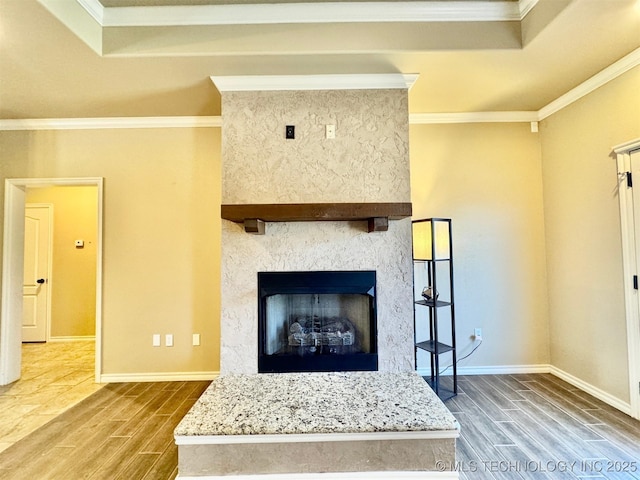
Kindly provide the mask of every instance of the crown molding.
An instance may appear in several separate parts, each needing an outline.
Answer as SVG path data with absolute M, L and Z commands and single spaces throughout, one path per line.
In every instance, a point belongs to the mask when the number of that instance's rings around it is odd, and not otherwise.
M 426 113 L 410 114 L 410 123 L 415 124 L 475 123 L 517 122 L 538 122 L 561 110 L 604 85 L 610 81 L 615 79 L 640 64 L 640 48 L 638 48 L 568 92 L 564 94 L 537 111 L 475 112 L 453 113 Z
M 222 120 L 220 116 L 198 117 L 191 117 L 119 117 L 95 118 L 8 119 L 0 120 L 0 131 L 41 130 L 76 130 L 109 129 L 162 128 L 197 128 L 201 127 L 216 128 L 222 128 Z M 409 115 L 409 124 L 415 124 L 498 123 L 527 123 L 537 121 L 537 112 L 469 112 L 467 113 L 415 113 Z
M 105 8 L 100 2 L 99 0 L 76 0 L 87 12 L 97 23 L 104 27 Z
M 534 122 L 538 120 L 538 112 L 534 111 L 504 111 L 502 112 L 472 112 L 450 113 L 418 113 L 410 114 L 410 124 L 443 124 L 466 123 L 523 123 Z
M 592 92 L 610 81 L 620 76 L 636 66 L 640 65 L 640 48 L 637 49 L 595 75 L 542 108 L 538 112 L 538 120 L 541 121 Z
M 535 6 L 538 2 L 540 0 L 519 0 L 519 4 L 520 20 L 524 19 L 524 18 Z
M 405 22 L 469 22 L 492 21 L 520 21 L 522 8 L 520 2 L 506 1 L 439 1 L 359 2 L 355 1 L 337 2 L 261 3 L 247 4 L 117 7 L 104 8 L 97 0 L 78 0 L 83 7 L 94 12 L 93 16 L 104 27 L 122 27 L 224 25 L 330 23 Z M 533 0 L 520 0 L 529 4 Z
M 437 113 L 414 113 L 409 115 L 410 124 L 494 123 L 525 123 L 541 121 L 569 105 L 640 64 L 640 47 L 629 54 L 547 105 L 538 111 Z M 134 128 L 190 128 L 207 127 L 220 128 L 223 124 L 220 116 L 199 117 L 194 115 L 183 117 L 130 117 L 31 119 L 0 119 L 0 131 L 13 130 L 119 129 Z M 315 79 L 315 88 L 306 89 L 327 89 L 327 85 L 318 81 L 320 77 L 352 77 L 342 85 L 341 89 L 358 88 L 366 88 L 361 82 L 356 88 L 353 77 L 379 76 L 373 75 L 262 76 L 210 77 L 220 90 L 223 84 L 231 90 L 234 81 L 225 82 L 231 79 L 244 79 L 244 86 L 250 85 L 249 79 L 260 79 L 271 78 L 272 90 L 291 89 L 305 89 L 276 81 L 276 79 L 310 77 Z M 410 88 L 418 75 L 388 74 L 395 77 L 394 86 L 382 87 L 379 83 L 371 82 L 369 88 Z M 260 90 L 265 88 L 254 85 L 243 90 Z M 614 147 L 620 149 L 625 145 Z M 277 84 L 281 88 L 274 88 Z
M 239 91 L 265 91 L 318 90 L 341 90 L 392 89 L 411 89 L 419 74 L 330 74 L 328 75 L 278 75 L 220 76 L 210 76 L 212 81 L 220 92 Z
M 211 127 L 221 127 L 222 123 L 220 116 L 209 116 L 205 117 L 193 116 L 171 117 L 113 117 L 91 118 L 60 118 L 38 119 L 10 119 L 0 120 L 0 131 L 5 130 L 76 130 L 99 129 L 124 129 L 147 128 L 188 128 Z

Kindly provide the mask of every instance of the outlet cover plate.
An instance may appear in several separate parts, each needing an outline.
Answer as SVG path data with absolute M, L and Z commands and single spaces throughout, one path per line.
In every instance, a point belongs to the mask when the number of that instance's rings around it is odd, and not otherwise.
M 287 125 L 285 131 L 285 135 L 286 139 L 295 139 L 295 126 L 293 125 Z

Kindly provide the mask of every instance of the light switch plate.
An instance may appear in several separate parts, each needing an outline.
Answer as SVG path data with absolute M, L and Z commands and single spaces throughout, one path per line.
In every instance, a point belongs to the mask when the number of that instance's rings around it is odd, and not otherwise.
M 161 341 L 160 334 L 153 334 L 152 339 L 152 346 L 157 347 L 161 346 Z
M 192 342 L 193 346 L 199 346 L 200 344 L 200 334 L 195 333 L 195 334 L 192 335 Z
M 173 335 L 171 334 L 166 334 L 165 337 L 165 345 L 168 347 L 172 347 L 173 345 Z
M 325 128 L 326 139 L 334 139 L 336 135 L 335 125 L 326 125 Z

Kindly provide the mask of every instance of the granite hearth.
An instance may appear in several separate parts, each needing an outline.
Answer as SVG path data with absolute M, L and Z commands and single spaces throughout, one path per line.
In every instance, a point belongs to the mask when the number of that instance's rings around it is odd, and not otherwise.
M 442 472 L 444 465 L 448 471 L 455 462 L 455 440 L 458 435 L 458 425 L 454 417 L 417 373 L 353 372 L 254 374 L 229 374 L 215 380 L 177 427 L 175 434 L 179 450 L 179 479 L 204 478 L 210 479 L 237 478 L 357 478 L 402 478 L 458 478 L 455 472 Z

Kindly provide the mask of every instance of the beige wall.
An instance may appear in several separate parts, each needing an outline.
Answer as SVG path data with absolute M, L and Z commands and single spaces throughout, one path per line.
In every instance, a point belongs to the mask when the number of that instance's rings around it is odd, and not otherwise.
M 551 361 L 553 365 L 622 400 L 629 401 L 627 346 L 623 291 L 622 264 L 616 165 L 612 153 L 612 147 L 640 136 L 640 97 L 637 92 L 640 81 L 640 66 L 630 71 L 545 120 L 541 125 L 546 238 L 548 261 L 548 290 L 550 309 Z
M 545 364 L 549 363 L 542 191 L 539 141 L 538 134 L 531 133 L 528 124 L 458 124 L 454 125 L 412 125 L 410 131 L 412 197 L 414 218 L 443 217 L 452 218 L 454 256 L 454 277 L 456 292 L 456 332 L 460 357 L 469 352 L 475 327 L 483 328 L 483 344 L 469 359 L 462 361 L 459 366 L 512 366 Z M 428 367 L 427 358 L 421 358 L 418 363 L 421 368 Z
M 219 129 L 185 129 L 158 129 L 0 132 L 1 180 L 8 177 L 104 177 L 103 350 L 103 373 L 198 372 L 219 370 L 219 242 L 220 232 L 219 205 L 220 198 Z M 152 347 L 153 333 L 175 335 L 175 347 Z M 191 346 L 192 333 L 201 333 L 202 346 Z
M 50 279 L 51 297 L 51 325 L 50 336 L 55 337 L 95 336 L 96 274 L 96 245 L 98 218 L 98 205 L 97 186 L 67 186 L 65 187 L 27 188 L 26 203 L 50 203 L 53 207 L 53 234 L 52 275 Z M 76 248 L 75 242 L 78 238 L 84 241 L 84 248 Z
M 484 329 L 484 345 L 461 366 L 535 365 L 548 363 L 622 400 L 629 400 L 619 219 L 615 164 L 610 147 L 640 136 L 640 101 L 635 88 L 640 82 L 638 67 L 543 121 L 538 135 L 530 133 L 528 124 L 416 125 L 410 127 L 412 198 L 415 218 L 436 216 L 453 217 L 458 338 L 461 354 L 468 352 L 474 326 Z M 216 129 L 170 129 L 162 130 L 128 130 L 0 132 L 0 178 L 31 177 L 105 176 L 104 291 L 104 369 L 106 373 L 203 371 L 218 370 L 219 360 L 220 196 L 220 131 Z M 151 333 L 174 333 L 176 347 L 151 348 Z M 203 346 L 198 348 L 190 346 L 191 333 L 202 333 Z

